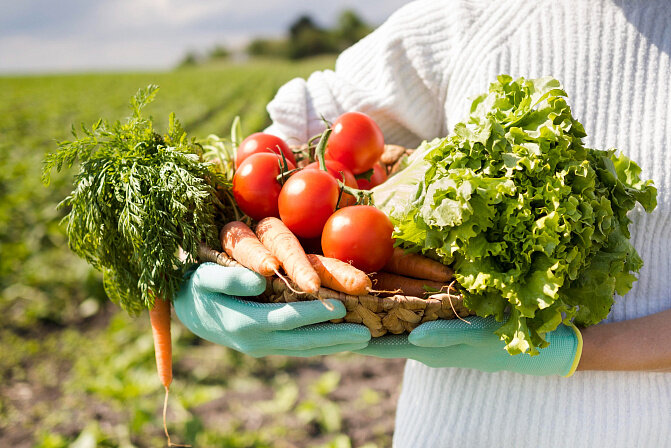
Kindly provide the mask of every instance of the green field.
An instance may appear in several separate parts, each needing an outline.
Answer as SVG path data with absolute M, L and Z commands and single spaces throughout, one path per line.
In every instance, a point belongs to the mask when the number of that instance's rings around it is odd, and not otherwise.
M 164 444 L 161 419 L 163 392 L 155 371 L 152 341 L 146 316 L 132 319 L 109 302 L 103 292 L 99 276 L 68 250 L 56 204 L 70 192 L 71 173 L 55 175 L 48 189 L 39 182 L 43 155 L 56 149 L 56 141 L 69 138 L 71 125 L 90 124 L 99 118 L 122 119 L 129 113 L 128 100 L 138 89 L 152 83 L 160 85 L 159 97 L 149 109 L 158 129 L 165 129 L 169 112 L 175 112 L 191 136 L 228 135 L 233 118 L 240 114 L 245 134 L 260 130 L 270 123 L 264 107 L 283 83 L 294 77 L 334 66 L 332 57 L 301 62 L 261 61 L 237 65 L 217 65 L 169 72 L 0 77 L 0 378 L 0 446 L 29 447 L 152 447 Z M 171 389 L 169 425 L 174 441 L 200 447 L 390 446 L 394 408 L 403 362 L 370 360 L 350 354 L 304 359 L 277 357 L 256 359 L 201 341 L 175 322 L 173 326 L 175 381 Z

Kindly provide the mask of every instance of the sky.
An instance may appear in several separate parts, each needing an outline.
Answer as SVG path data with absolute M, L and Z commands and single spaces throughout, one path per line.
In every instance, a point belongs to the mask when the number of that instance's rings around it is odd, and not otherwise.
M 377 26 L 408 0 L 326 0 L 49 0 L 0 0 L 0 73 L 23 73 L 155 69 L 167 69 L 175 66 L 188 51 L 204 52 L 219 44 L 240 49 L 251 37 L 270 37 L 283 35 L 293 21 L 302 14 L 308 14 L 320 25 L 328 27 L 334 24 L 339 13 L 345 9 L 354 9 L 367 23 Z

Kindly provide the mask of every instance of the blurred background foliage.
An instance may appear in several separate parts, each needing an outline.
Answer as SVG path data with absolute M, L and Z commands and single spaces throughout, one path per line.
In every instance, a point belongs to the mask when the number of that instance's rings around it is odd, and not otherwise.
M 169 113 L 174 110 L 191 136 L 204 137 L 212 133 L 227 137 L 234 116 L 240 114 L 245 134 L 260 130 L 270 123 L 264 108 L 279 87 L 289 79 L 333 66 L 333 56 L 305 59 L 300 62 L 255 59 L 239 65 L 225 61 L 226 49 L 220 48 L 211 62 L 171 72 L 0 77 L 0 378 L 0 446 L 25 447 L 151 447 L 164 445 L 161 418 L 163 391 L 156 374 L 151 334 L 146 316 L 133 319 L 107 301 L 98 274 L 70 252 L 59 221 L 65 215 L 56 206 L 71 190 L 71 172 L 54 176 L 48 189 L 39 182 L 44 154 L 56 150 L 56 141 L 69 138 L 71 125 L 90 124 L 100 118 L 121 119 L 129 115 L 128 100 L 138 89 L 152 83 L 160 85 L 159 96 L 149 109 L 158 129 L 165 130 Z M 276 357 L 257 359 L 199 340 L 174 320 L 173 327 L 175 370 L 168 419 L 174 441 L 201 447 L 285 447 L 298 446 L 337 447 L 364 446 L 370 448 L 390 445 L 394 410 L 403 362 L 365 358 L 350 354 L 305 359 Z M 305 20 L 295 30 L 297 38 L 314 27 Z M 356 20 L 347 26 L 359 29 Z
M 223 60 L 233 57 L 240 59 L 259 57 L 298 60 L 317 56 L 338 54 L 373 31 L 374 27 L 367 23 L 353 10 L 344 10 L 339 14 L 335 24 L 330 28 L 322 27 L 309 15 L 301 15 L 290 24 L 284 37 L 274 38 L 266 38 L 260 37 L 252 39 L 245 47 L 242 53 L 238 54 L 221 44 L 214 47 L 204 52 L 189 51 L 180 62 L 180 67 L 186 67 Z

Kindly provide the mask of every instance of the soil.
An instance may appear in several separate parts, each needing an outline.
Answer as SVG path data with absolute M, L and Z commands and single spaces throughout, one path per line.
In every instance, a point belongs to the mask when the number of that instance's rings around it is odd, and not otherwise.
M 337 387 L 318 400 L 326 400 L 337 405 L 341 416 L 341 427 L 339 432 L 348 436 L 354 448 L 371 442 L 378 447 L 390 446 L 394 427 L 395 408 L 398 399 L 405 359 L 380 359 L 355 355 L 308 358 L 291 358 L 282 372 L 296 383 L 299 393 L 296 403 L 315 397 L 310 387 L 326 372 L 337 372 L 340 377 Z M 0 445 L 20 448 L 36 446 L 36 433 L 52 410 L 67 412 L 71 421 L 57 426 L 57 433 L 68 439 L 75 438 L 88 421 L 98 421 L 102 429 L 124 424 L 123 415 L 105 403 L 92 398 L 68 405 L 69 398 L 59 385 L 68 378 L 73 362 L 54 352 L 46 359 L 40 354 L 40 369 L 50 365 L 51 379 L 47 385 L 31 372 L 30 359 L 22 361 L 19 375 L 9 369 L 5 371 L 0 386 Z M 271 401 L 276 391 L 273 385 L 277 371 L 261 371 L 254 372 L 263 379 L 261 387 L 243 391 L 227 388 L 223 396 L 191 409 L 206 427 L 226 428 L 232 419 L 236 431 L 252 432 L 263 428 L 267 424 L 280 422 L 286 426 L 288 436 L 277 442 L 277 447 L 317 446 L 328 442 L 334 437 L 313 421 L 306 424 L 295 418 L 295 408 L 280 417 L 260 414 L 256 404 Z M 113 312 L 107 307 L 94 318 L 77 324 L 78 330 L 87 335 L 93 335 L 107 327 Z M 27 341 L 63 331 L 61 326 L 45 326 L 28 335 L 20 335 Z M 182 359 L 176 367 L 175 376 L 182 375 L 191 368 L 189 359 Z M 5 422 L 11 421 L 11 425 L 3 424 L 8 408 L 13 414 Z M 203 341 L 195 340 L 194 345 L 200 345 Z

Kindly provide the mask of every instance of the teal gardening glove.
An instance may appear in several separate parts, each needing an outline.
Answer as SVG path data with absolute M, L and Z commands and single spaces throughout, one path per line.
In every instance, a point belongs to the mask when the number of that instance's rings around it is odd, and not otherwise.
M 487 372 L 506 371 L 539 376 L 555 375 L 570 376 L 574 373 L 582 353 L 582 337 L 576 327 L 561 324 L 556 330 L 545 335 L 550 345 L 540 350 L 540 354 L 532 357 L 526 354 L 511 356 L 504 348 L 504 344 L 494 332 L 501 324 L 492 318 L 469 317 L 466 322 L 457 319 L 432 321 L 420 325 L 408 335 L 390 335 L 373 339 L 366 348 L 356 351 L 362 354 L 385 358 L 404 358 L 413 359 L 432 367 L 451 367 L 472 368 Z
M 328 310 L 320 301 L 309 301 L 280 304 L 260 303 L 238 299 L 239 296 L 257 296 L 265 290 L 265 278 L 245 268 L 225 267 L 210 263 L 203 263 L 184 282 L 174 301 L 174 307 L 179 320 L 193 333 L 206 340 L 229 347 L 255 357 L 270 355 L 281 355 L 305 357 L 360 349 L 366 346 L 371 336 L 369 331 L 364 325 L 323 323 L 330 320 L 344 317 L 346 310 L 340 301 L 329 300 L 334 310 Z

